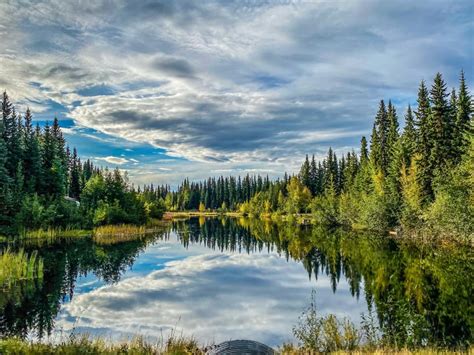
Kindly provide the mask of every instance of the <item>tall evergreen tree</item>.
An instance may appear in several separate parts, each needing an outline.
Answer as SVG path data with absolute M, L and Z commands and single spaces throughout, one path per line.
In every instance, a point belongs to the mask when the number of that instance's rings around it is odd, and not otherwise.
M 460 78 L 459 90 L 459 94 L 456 103 L 456 117 L 455 121 L 456 133 L 454 144 L 458 147 L 461 154 L 466 152 L 469 142 L 466 136 L 466 132 L 470 129 L 471 119 L 473 108 L 472 104 L 471 97 L 466 84 L 464 75 L 464 71 L 461 71 Z
M 305 160 L 301 167 L 300 172 L 300 180 L 303 184 L 305 186 L 309 188 L 311 187 L 310 172 L 310 164 L 309 159 L 307 154 Z
M 7 187 L 10 181 L 7 168 L 6 169 L 8 155 L 6 146 L 5 141 L 3 137 L 3 133 L 4 127 L 3 122 L 4 121 L 0 122 L 0 189 L 5 188 Z M 0 199 L 0 203 L 2 202 Z
M 77 151 L 75 147 L 73 150 L 73 154 L 71 158 L 70 178 L 69 191 L 69 196 L 78 199 L 80 195 L 81 190 L 80 181 L 80 162 L 77 155 Z
M 361 165 L 366 165 L 368 161 L 368 157 L 369 155 L 368 150 L 366 137 L 364 135 L 361 139 L 360 157 L 360 161 Z
M 31 110 L 27 108 L 24 118 L 23 147 L 24 151 L 23 160 L 24 177 L 25 191 L 31 193 L 37 191 L 39 178 L 41 173 L 41 161 L 38 138 L 33 128 Z
M 418 91 L 417 106 L 418 104 L 417 110 L 415 111 L 418 136 L 416 143 L 416 151 L 420 156 L 417 172 L 417 178 L 420 188 L 421 199 L 424 201 L 432 199 L 433 193 L 431 183 L 433 176 L 433 169 L 430 158 L 432 146 L 429 123 L 430 109 L 429 94 L 424 81 L 422 81 Z
M 433 145 L 430 156 L 431 165 L 437 173 L 445 172 L 445 170 L 456 154 L 452 142 L 452 126 L 450 111 L 447 99 L 448 95 L 446 85 L 440 73 L 437 73 L 435 77 L 433 85 L 430 92 L 430 98 L 431 108 L 429 118 L 429 137 Z
M 390 157 L 393 155 L 393 151 L 397 142 L 399 138 L 399 126 L 398 119 L 395 107 L 393 105 L 390 100 L 388 105 L 387 116 L 388 123 L 389 125 L 387 139 L 387 147 L 389 155 L 389 158 L 387 162 L 389 164 Z
M 403 132 L 401 139 L 402 139 L 402 143 L 406 150 L 408 155 L 409 159 L 415 154 L 416 150 L 416 143 L 417 135 L 413 113 L 409 104 L 405 117 L 405 124 Z M 407 167 L 410 165 L 409 160 L 407 163 Z
M 385 104 L 383 100 L 381 100 L 379 105 L 379 109 L 375 119 L 374 128 L 372 136 L 371 147 L 371 156 L 373 165 L 385 175 L 388 164 L 389 157 L 388 144 L 388 137 L 389 133 L 390 123 L 388 119 L 388 115 Z
M 377 167 L 379 166 L 381 159 L 381 152 L 379 134 L 378 135 L 376 124 L 374 123 L 372 130 L 371 138 L 370 143 L 370 161 L 372 166 Z
M 2 104 L 3 132 L 3 136 L 7 151 L 7 159 L 6 166 L 9 176 L 15 181 L 18 163 L 21 158 L 21 147 L 20 136 L 18 132 L 18 125 L 16 112 L 5 91 L 3 94 Z
M 313 155 L 311 160 L 310 167 L 310 173 L 309 171 L 310 179 L 310 190 L 313 196 L 317 194 L 318 184 L 318 170 L 314 155 Z

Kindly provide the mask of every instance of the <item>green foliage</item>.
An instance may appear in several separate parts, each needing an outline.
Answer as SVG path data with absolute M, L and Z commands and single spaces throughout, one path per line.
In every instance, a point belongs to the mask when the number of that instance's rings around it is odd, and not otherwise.
M 44 212 L 45 208 L 41 203 L 37 194 L 25 196 L 22 202 L 21 208 L 16 216 L 17 224 L 25 229 L 36 229 L 41 228 L 44 223 Z
M 357 349 L 360 343 L 361 338 L 361 334 L 354 324 L 347 319 L 339 320 L 332 314 L 321 317 L 317 313 L 315 292 L 313 292 L 310 304 L 300 317 L 298 325 L 293 328 L 294 335 L 300 342 L 303 348 L 306 352 L 313 351 L 324 353 L 329 353 L 343 350 L 348 351 L 353 351 Z
M 317 223 L 327 226 L 335 226 L 340 224 L 340 214 L 339 209 L 340 199 L 336 195 L 334 187 L 332 183 L 331 185 L 324 194 L 320 196 L 316 196 L 313 200 L 311 204 L 311 208 L 313 216 Z
M 473 177 L 474 165 L 474 139 L 471 133 L 470 142 L 470 149 L 462 161 L 462 163 L 448 173 L 445 180 L 437 186 L 436 193 L 436 200 L 429 206 L 424 215 L 428 228 L 438 235 L 442 234 L 452 237 L 462 237 L 470 240 L 474 240 L 474 181 Z
M 308 210 L 309 204 L 311 200 L 311 193 L 307 187 L 303 185 L 297 177 L 292 177 L 289 182 L 288 187 L 287 185 L 288 197 L 286 203 L 286 211 L 290 214 L 305 212 Z

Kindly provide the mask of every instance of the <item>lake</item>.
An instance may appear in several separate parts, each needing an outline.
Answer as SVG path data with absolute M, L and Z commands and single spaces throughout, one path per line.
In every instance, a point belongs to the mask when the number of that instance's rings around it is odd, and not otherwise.
M 170 222 L 146 238 L 112 245 L 98 245 L 89 238 L 77 238 L 39 246 L 30 243 L 21 246 L 29 251 L 37 250 L 44 261 L 44 278 L 35 284 L 0 292 L 0 334 L 57 340 L 72 333 L 83 333 L 121 340 L 140 334 L 151 340 L 169 335 L 170 331 L 194 337 L 204 344 L 233 339 L 253 339 L 274 347 L 293 340 L 292 330 L 313 295 L 320 315 L 332 314 L 350 319 L 359 326 L 363 315 L 372 315 L 382 330 L 394 337 L 422 336 L 427 341 L 443 344 L 462 344 L 472 340 L 473 316 L 473 259 L 471 250 L 460 248 L 445 250 L 400 243 L 383 236 L 282 223 L 263 222 L 259 220 L 224 218 L 192 218 Z

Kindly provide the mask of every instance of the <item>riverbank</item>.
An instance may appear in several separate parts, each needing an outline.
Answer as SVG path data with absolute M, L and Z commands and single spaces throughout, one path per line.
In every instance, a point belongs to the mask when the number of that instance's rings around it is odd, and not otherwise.
M 333 226 L 324 226 L 327 228 L 342 228 L 354 231 L 380 233 L 384 234 L 388 237 L 401 242 L 421 244 L 428 246 L 454 246 L 458 245 L 474 247 L 474 236 L 464 238 L 460 238 L 447 234 L 436 234 L 431 229 L 426 226 L 421 226 L 418 228 L 413 228 L 404 230 L 400 227 L 395 228 L 384 232 L 379 230 L 372 230 L 363 224 L 339 225 Z M 223 217 L 258 219 L 264 221 L 279 223 L 292 223 L 298 225 L 311 225 L 316 226 L 320 225 L 313 214 L 309 213 L 288 214 L 284 214 L 276 212 L 257 215 L 250 215 L 239 212 L 209 211 L 199 212 L 201 211 L 168 211 L 163 215 L 163 220 L 171 220 L 184 219 L 194 217 L 210 218 Z
M 304 213 L 291 215 L 275 213 L 262 214 L 257 216 L 245 214 L 240 212 L 207 211 L 203 212 L 197 211 L 169 211 L 164 214 L 163 219 L 166 220 L 170 220 L 183 218 L 198 217 L 222 217 L 245 218 L 255 218 L 263 220 L 269 220 L 277 222 L 293 222 L 299 224 L 315 224 L 313 217 L 310 213 Z
M 196 211 L 170 211 L 164 213 L 163 218 L 165 220 L 169 220 L 182 218 L 199 217 L 217 217 L 221 216 L 234 217 L 246 217 L 242 213 L 236 212 L 228 212 L 208 211 L 204 212 Z

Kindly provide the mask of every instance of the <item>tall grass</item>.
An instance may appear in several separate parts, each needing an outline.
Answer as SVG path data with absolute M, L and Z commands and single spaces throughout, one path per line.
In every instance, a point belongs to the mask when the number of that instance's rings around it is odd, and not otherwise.
M 0 253 L 0 288 L 8 288 L 22 282 L 38 279 L 42 279 L 43 275 L 43 260 L 37 256 L 37 252 L 33 251 L 29 256 L 22 248 L 16 253 L 7 248 Z
M 98 227 L 93 230 L 93 240 L 98 244 L 104 245 L 108 245 L 130 241 L 143 239 L 148 236 L 156 233 L 162 230 L 161 226 L 140 226 L 125 224 L 120 225 L 107 225 Z
M 376 323 L 374 313 L 371 312 L 367 315 L 362 315 L 361 327 L 357 326 L 347 318 L 339 319 L 333 313 L 322 317 L 317 313 L 315 292 L 313 291 L 310 304 L 300 317 L 298 323 L 293 329 L 293 333 L 299 344 L 285 344 L 279 349 L 281 354 L 360 354 L 364 353 L 379 354 L 450 354 L 473 353 L 474 348 L 470 344 L 464 345 L 459 345 L 455 348 L 439 347 L 435 344 L 431 345 L 424 341 L 408 340 L 413 334 L 405 334 L 405 341 L 394 341 L 393 335 L 387 334 Z M 417 326 L 410 323 L 411 328 Z
M 49 228 L 45 229 L 30 230 L 24 231 L 21 236 L 28 243 L 38 245 L 47 244 L 51 244 L 60 240 L 65 240 L 85 237 L 91 235 L 91 231 L 85 230 L 75 229 Z
M 138 354 L 204 354 L 204 351 L 200 348 L 195 340 L 191 338 L 177 337 L 171 337 L 166 340 L 162 340 L 155 344 L 146 341 L 140 337 L 128 342 L 117 343 L 107 342 L 102 339 L 92 339 L 87 336 L 82 335 L 80 336 L 72 336 L 58 343 L 46 343 L 30 342 L 16 338 L 12 338 L 0 340 L 0 353 L 5 354 Z

